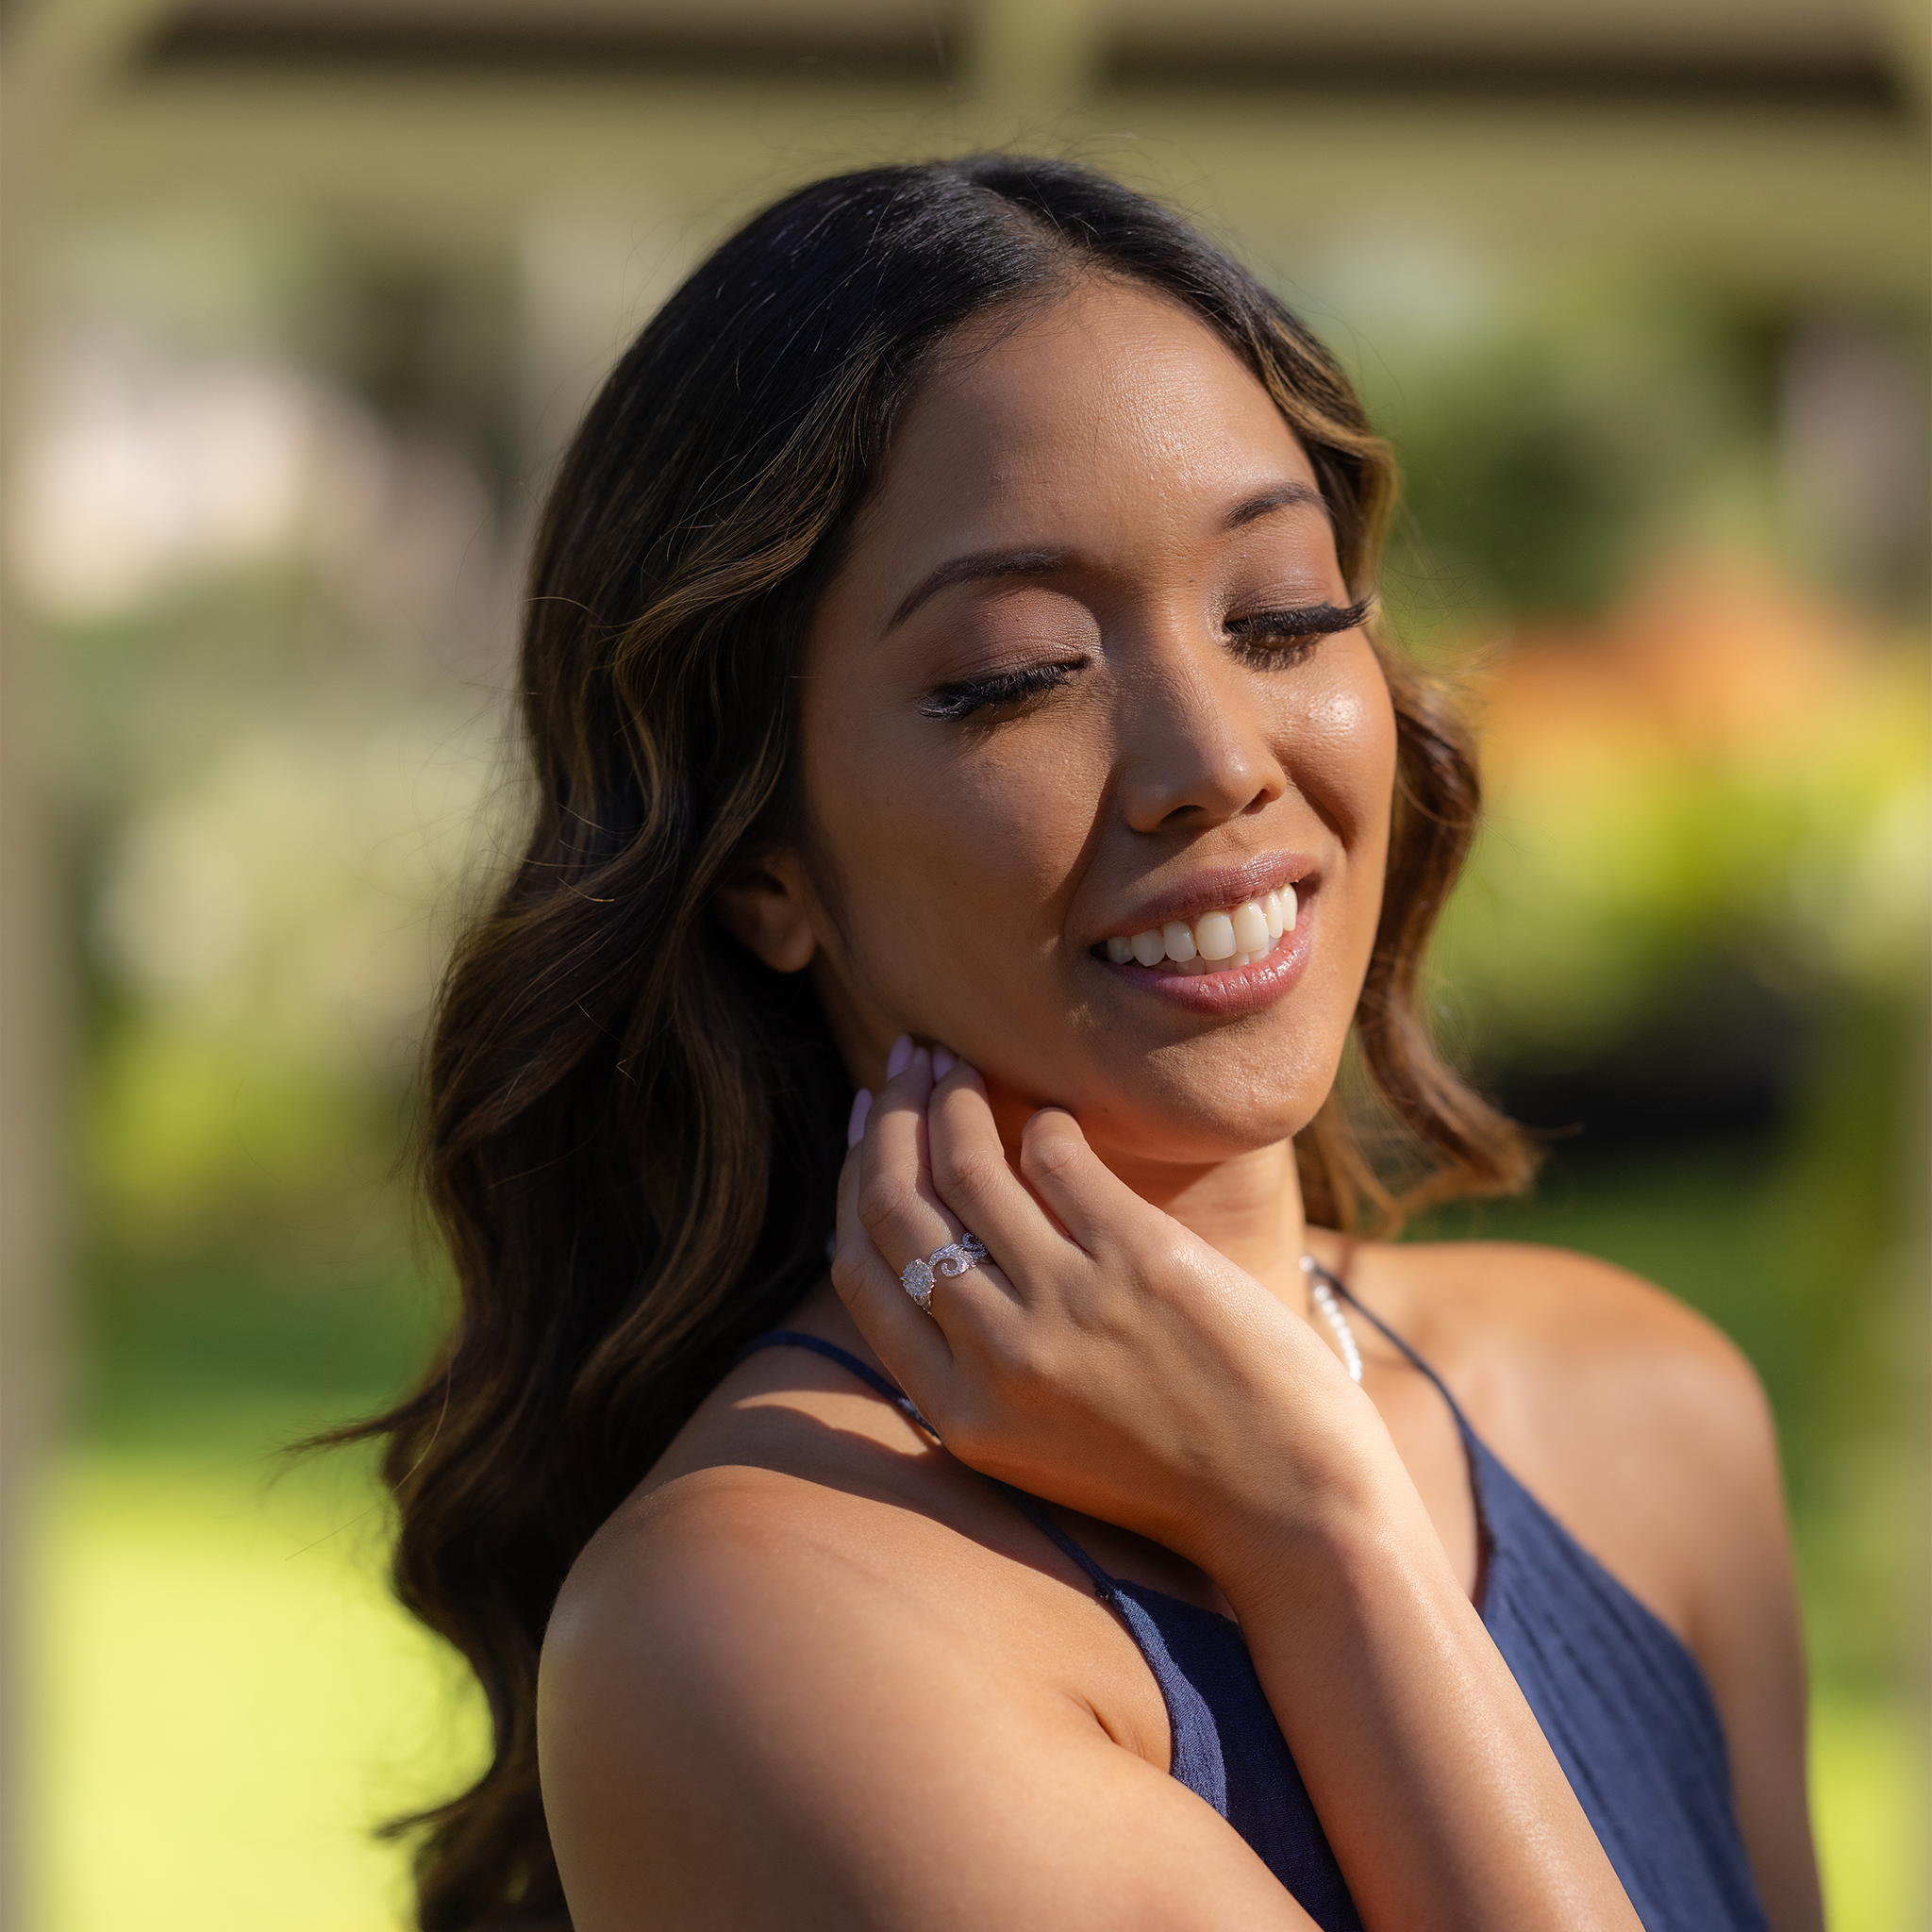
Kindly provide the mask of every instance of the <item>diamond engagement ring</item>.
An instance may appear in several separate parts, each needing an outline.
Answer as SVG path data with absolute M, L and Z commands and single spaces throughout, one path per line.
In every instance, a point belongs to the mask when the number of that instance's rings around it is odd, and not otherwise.
M 902 1271 L 900 1278 L 906 1292 L 920 1308 L 929 1312 L 933 1286 L 937 1276 L 954 1277 L 963 1274 L 980 1262 L 989 1259 L 988 1251 L 975 1236 L 966 1232 L 958 1241 L 941 1246 L 926 1258 L 913 1260 Z

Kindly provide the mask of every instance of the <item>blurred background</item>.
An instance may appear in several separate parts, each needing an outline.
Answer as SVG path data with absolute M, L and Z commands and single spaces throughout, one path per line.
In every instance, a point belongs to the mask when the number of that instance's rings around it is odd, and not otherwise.
M 1402 450 L 1411 489 L 1386 600 L 1411 649 L 1463 678 L 1487 724 L 1493 820 L 1437 954 L 1442 1024 L 1457 1049 L 1555 1150 L 1533 1199 L 1439 1214 L 1430 1229 L 1560 1241 L 1626 1263 L 1708 1311 L 1757 1363 L 1782 1425 L 1815 1673 L 1814 1775 L 1827 1889 L 1840 1932 L 1926 1926 L 1926 1193 L 1932 693 L 1928 693 L 1928 33 L 1913 0 L 12 0 L 0 12 L 4 130 L 4 970 L 6 1846 L 12 1923 L 38 1932 L 391 1932 L 405 1922 L 405 1855 L 370 1827 L 464 1777 L 483 1734 L 459 1672 L 385 1601 L 385 1518 L 360 1457 L 283 1464 L 276 1445 L 384 1402 L 417 1370 L 445 1312 L 443 1271 L 397 1175 L 412 1055 L 440 956 L 518 808 L 506 710 L 522 553 L 556 452 L 615 352 L 703 250 L 760 202 L 829 169 L 1002 142 L 1070 152 L 1172 198 L 1258 268 L 1342 355 Z

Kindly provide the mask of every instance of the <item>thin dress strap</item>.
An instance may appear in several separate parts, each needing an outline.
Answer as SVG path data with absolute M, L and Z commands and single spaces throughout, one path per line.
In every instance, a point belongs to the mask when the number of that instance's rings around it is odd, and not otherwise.
M 1110 1605 L 1116 1603 L 1118 1592 L 1115 1579 L 1095 1561 L 1074 1538 L 1061 1528 L 1047 1515 L 1038 1500 L 1029 1493 L 994 1478 L 989 1480 L 1037 1527 L 1086 1574 L 1094 1584 L 1099 1597 Z
M 734 1358 L 734 1367 L 763 1349 L 792 1347 L 808 1350 L 841 1365 L 892 1403 L 902 1413 L 937 1444 L 941 1443 L 939 1433 L 898 1386 L 857 1357 L 837 1344 L 801 1331 L 775 1329 L 763 1332 L 745 1344 Z
M 1433 1367 L 1408 1343 L 1357 1297 L 1340 1278 L 1317 1262 L 1311 1272 L 1364 1317 L 1419 1371 L 1434 1385 L 1443 1399 L 1464 1438 L 1474 1437 L 1473 1427 L 1450 1390 Z
M 943 1446 L 939 1433 L 906 1394 L 894 1383 L 841 1346 L 802 1331 L 774 1328 L 756 1337 L 739 1351 L 733 1365 L 766 1348 L 795 1347 L 808 1350 L 846 1369 L 891 1403 L 936 1443 Z M 1116 1581 L 1066 1532 L 1046 1514 L 1036 1498 L 1022 1490 L 992 1477 L 983 1476 L 1090 1577 L 1104 1599 L 1111 1603 L 1116 1597 Z
M 1462 1441 L 1470 1495 L 1476 1529 L 1476 1574 L 1472 1601 L 1481 1615 L 1490 1599 L 1490 1581 L 1498 1541 L 1496 1512 L 1484 1467 L 1494 1460 L 1444 1381 L 1424 1358 L 1360 1300 L 1337 1276 L 1316 1263 L 1313 1272 L 1369 1322 L 1437 1389 L 1455 1421 Z

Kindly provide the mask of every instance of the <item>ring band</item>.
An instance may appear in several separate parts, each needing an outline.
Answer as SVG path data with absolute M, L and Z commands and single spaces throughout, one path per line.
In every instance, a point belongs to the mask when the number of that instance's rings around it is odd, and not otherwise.
M 923 1310 L 929 1311 L 933 1285 L 937 1276 L 956 1277 L 989 1258 L 988 1251 L 975 1236 L 969 1232 L 962 1235 L 959 1241 L 939 1247 L 928 1258 L 910 1261 L 901 1273 L 901 1283 L 910 1299 Z

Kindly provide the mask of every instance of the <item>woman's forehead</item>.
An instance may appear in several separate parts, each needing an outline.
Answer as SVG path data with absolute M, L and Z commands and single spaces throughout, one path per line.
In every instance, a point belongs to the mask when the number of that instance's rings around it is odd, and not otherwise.
M 1220 526 L 1233 507 L 1288 484 L 1315 485 L 1307 457 L 1257 378 L 1221 339 L 1180 304 L 1132 283 L 1091 282 L 942 358 L 906 412 L 854 551 L 891 557 L 903 568 L 930 549 L 1005 542 L 1081 543 L 1101 531 L 1120 532 L 1155 522 L 1205 534 Z
M 1183 461 L 1224 446 L 1254 455 L 1301 458 L 1296 441 L 1257 376 L 1205 322 L 1178 302 L 1143 285 L 1092 277 L 1012 323 L 969 325 L 956 348 L 941 355 L 903 417 L 888 470 L 903 473 L 919 464 L 956 471 L 961 461 L 1001 476 L 1087 461 L 1102 450 L 1140 451 L 1144 461 Z

